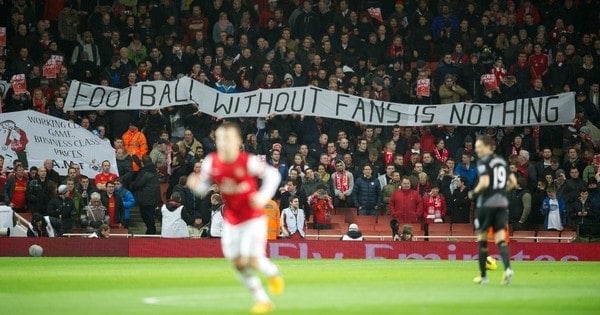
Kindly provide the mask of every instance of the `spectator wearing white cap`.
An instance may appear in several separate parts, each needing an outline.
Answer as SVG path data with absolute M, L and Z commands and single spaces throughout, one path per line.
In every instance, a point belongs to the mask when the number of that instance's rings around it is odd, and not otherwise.
M 357 224 L 353 223 L 349 225 L 347 233 L 342 236 L 341 240 L 346 241 L 363 241 L 364 239 L 360 230 Z

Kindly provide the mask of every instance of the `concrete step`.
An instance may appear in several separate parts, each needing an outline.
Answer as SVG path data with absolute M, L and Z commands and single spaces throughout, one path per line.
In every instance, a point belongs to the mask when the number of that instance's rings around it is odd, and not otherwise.
M 133 234 L 145 234 L 146 230 L 146 227 L 142 219 L 139 209 L 140 208 L 136 206 L 131 209 L 130 217 L 129 232 Z M 160 220 L 157 220 L 156 223 L 157 234 L 160 234 L 161 223 Z

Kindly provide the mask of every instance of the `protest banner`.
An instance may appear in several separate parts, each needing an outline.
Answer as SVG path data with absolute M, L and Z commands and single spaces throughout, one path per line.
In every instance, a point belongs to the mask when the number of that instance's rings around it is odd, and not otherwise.
M 395 103 L 370 99 L 327 90 L 312 86 L 279 89 L 259 90 L 241 93 L 224 94 L 188 77 L 184 77 L 174 81 L 145 81 L 124 89 L 119 89 L 76 81 L 72 81 L 64 109 L 74 111 L 105 110 L 147 110 L 194 103 L 203 112 L 219 118 L 246 117 L 264 117 L 274 114 L 294 114 L 339 119 L 375 125 L 387 125 L 420 126 L 424 125 L 487 126 L 558 125 L 571 123 L 575 115 L 575 103 L 573 93 L 565 93 L 551 96 L 519 99 L 499 104 L 467 103 L 420 105 Z
M 93 178 L 101 169 L 102 161 L 107 160 L 111 162 L 111 172 L 118 174 L 116 166 L 115 153 L 109 142 L 102 139 L 75 123 L 38 112 L 29 110 L 2 114 L 0 118 L 0 154 L 5 157 L 4 165 L 9 171 L 14 159 L 26 160 L 26 165 L 33 166 L 42 166 L 45 159 L 52 159 L 54 163 L 54 169 L 61 175 L 67 175 L 68 166 L 72 163 L 80 165 L 82 174 Z

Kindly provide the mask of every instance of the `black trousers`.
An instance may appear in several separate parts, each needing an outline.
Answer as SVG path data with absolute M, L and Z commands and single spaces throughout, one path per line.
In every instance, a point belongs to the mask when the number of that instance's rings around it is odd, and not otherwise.
M 144 205 L 146 206 L 141 206 L 139 207 L 141 216 L 146 226 L 146 234 L 155 234 L 156 232 L 155 221 L 154 212 L 155 206 L 151 205 Z

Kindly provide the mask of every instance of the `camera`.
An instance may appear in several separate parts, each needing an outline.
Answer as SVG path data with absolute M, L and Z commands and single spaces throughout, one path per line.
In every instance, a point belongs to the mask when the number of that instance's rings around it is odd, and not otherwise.
M 0 236 L 10 236 L 10 228 L 0 228 Z

